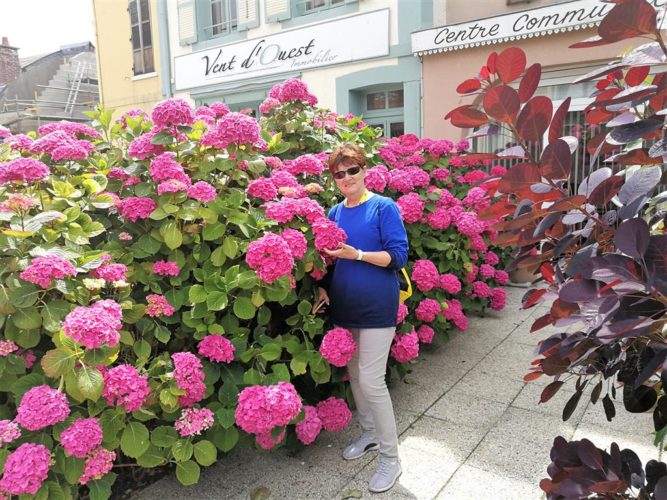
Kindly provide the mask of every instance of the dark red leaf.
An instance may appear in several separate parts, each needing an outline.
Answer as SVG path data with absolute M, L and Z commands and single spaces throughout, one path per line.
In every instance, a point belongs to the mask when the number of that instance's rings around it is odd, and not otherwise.
M 597 186 L 593 190 L 588 197 L 589 203 L 599 206 L 604 206 L 619 192 L 626 179 L 622 176 L 615 175 L 603 181 Z
M 634 218 L 623 222 L 618 228 L 614 236 L 614 242 L 617 248 L 630 257 L 639 258 L 643 257 L 648 247 L 650 238 L 650 233 L 648 224 L 642 218 Z
M 464 159 L 468 162 L 478 162 L 497 159 L 497 155 L 490 153 L 469 153 L 471 154 L 460 155 L 460 157 Z
M 586 48 L 593 47 L 610 44 L 612 42 L 604 39 L 596 35 L 585 40 L 571 45 L 570 44 L 569 48 Z
M 481 220 L 491 220 L 495 219 L 502 218 L 514 212 L 516 207 L 513 203 L 510 203 L 504 200 L 501 200 L 488 207 L 484 209 L 479 212 L 478 217 Z
M 661 165 L 663 161 L 661 156 L 653 158 L 649 156 L 645 148 L 638 148 L 614 156 L 613 159 L 615 163 L 625 166 L 626 165 Z
M 559 298 L 555 300 L 552 304 L 550 313 L 552 317 L 556 320 L 568 317 L 580 310 L 578 304 L 564 301 Z
M 614 63 L 609 65 L 602 68 L 598 68 L 575 80 L 573 83 L 579 83 L 593 80 L 601 76 L 607 75 L 615 71 L 620 68 L 624 68 L 628 66 L 626 63 Z
M 560 138 L 563 132 L 563 126 L 564 120 L 567 114 L 571 100 L 571 97 L 567 97 L 559 106 L 554 114 L 549 130 L 548 138 L 550 143 Z
M 632 101 L 636 101 L 654 95 L 656 91 L 656 86 L 652 85 L 637 85 L 639 86 L 634 86 L 617 93 L 610 99 L 597 99 L 590 107 L 607 107 L 616 106 L 623 103 L 631 103 L 623 107 L 624 108 L 630 107 Z M 615 108 L 613 109 L 609 109 L 606 111 L 616 111 L 620 108 Z
M 514 193 L 523 188 L 527 188 L 541 180 L 541 175 L 537 165 L 530 163 L 521 163 L 511 167 L 502 177 L 497 190 L 502 193 Z
M 552 284 L 555 273 L 553 265 L 550 263 L 544 263 L 540 268 L 540 272 L 543 278 L 547 283 Z
M 550 314 L 547 314 L 540 317 L 534 321 L 529 332 L 532 333 L 552 324 L 554 321 Z
M 460 94 L 468 94 L 477 91 L 481 89 L 481 81 L 475 78 L 471 78 L 473 79 L 468 79 L 463 82 L 457 87 L 456 91 Z
M 491 73 L 495 73 L 496 71 L 496 61 L 498 56 L 497 52 L 493 51 L 495 52 L 490 53 L 487 59 L 487 61 L 486 65 L 488 69 Z
M 446 121 L 448 118 L 454 126 L 461 128 L 474 128 L 486 124 L 488 121 L 486 114 L 476 109 L 470 105 L 463 105 L 451 111 L 445 117 Z
M 519 137 L 525 141 L 532 142 L 537 142 L 542 140 L 542 136 L 546 131 L 552 119 L 553 107 L 552 101 L 548 97 L 542 96 L 535 96 L 525 104 L 518 117 L 516 126 Z
M 567 421 L 572 415 L 577 406 L 583 392 L 584 391 L 577 391 L 567 402 L 563 410 L 562 419 L 563 421 Z
M 495 71 L 502 82 L 509 83 L 518 78 L 524 71 L 526 67 L 526 56 L 524 51 L 517 47 L 511 47 L 502 51 L 497 57 L 495 61 Z
M 541 166 L 542 176 L 548 179 L 553 180 L 568 179 L 572 164 L 572 157 L 569 146 L 563 139 L 558 139 L 549 143 L 545 148 L 542 154 L 541 161 Z
M 489 89 L 484 96 L 483 103 L 484 109 L 489 116 L 504 123 L 513 124 L 515 120 L 520 107 L 520 103 L 519 96 L 514 89 L 506 85 L 499 85 Z
M 479 77 L 480 78 L 483 80 L 488 80 L 488 79 L 490 75 L 489 69 L 485 66 L 482 66 L 480 70 Z
M 521 80 L 518 93 L 521 102 L 524 103 L 528 101 L 533 95 L 539 83 L 541 76 L 541 64 L 535 63 L 528 68 Z
M 547 385 L 543 390 L 540 397 L 540 403 L 545 403 L 549 401 L 559 390 L 563 386 L 564 382 L 562 381 L 554 381 Z
M 559 298 L 567 302 L 572 302 L 589 301 L 598 297 L 598 288 L 599 282 L 592 280 L 581 279 L 577 280 L 571 281 L 562 286 L 559 292 Z
M 604 123 L 608 121 L 615 116 L 613 113 L 609 112 L 602 108 L 595 108 L 586 112 L 586 120 L 589 124 L 594 125 Z
M 631 123 L 620 125 L 613 128 L 608 137 L 607 141 L 616 143 L 617 144 L 626 144 L 641 138 L 648 138 L 647 136 L 662 127 L 664 123 L 664 119 L 653 118 L 649 118 Z
M 648 75 L 650 70 L 650 66 L 639 66 L 629 69 L 626 74 L 624 78 L 626 82 L 629 86 L 636 86 L 642 84 Z
M 577 195 L 568 197 L 558 201 L 549 207 L 548 210 L 552 212 L 562 211 L 575 209 L 581 206 L 586 200 L 586 196 L 582 195 Z
M 603 494 L 620 493 L 624 493 L 627 489 L 627 485 L 621 480 L 613 480 L 609 481 L 603 481 L 597 482 L 590 486 L 589 489 L 591 492 Z
M 591 469 L 603 471 L 604 469 L 604 463 L 599 449 L 589 440 L 584 438 L 580 442 L 577 451 L 579 457 L 583 464 L 591 468 Z
M 548 289 L 533 289 L 526 292 L 522 298 L 522 305 L 523 309 L 527 309 L 537 304 L 540 300 L 546 293 Z
M 535 380 L 541 377 L 544 374 L 541 372 L 530 372 L 523 377 L 524 382 L 530 382 Z
M 657 16 L 657 12 L 649 3 L 644 0 L 628 0 L 620 4 L 616 5 L 602 20 L 598 28 L 598 32 L 599 36 L 608 41 L 614 42 L 646 34 L 650 34 L 656 32 L 657 28 L 656 22 Z

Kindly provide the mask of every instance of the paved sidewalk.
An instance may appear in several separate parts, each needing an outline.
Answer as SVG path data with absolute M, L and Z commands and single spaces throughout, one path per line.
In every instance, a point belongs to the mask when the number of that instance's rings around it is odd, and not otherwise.
M 539 482 L 546 474 L 550 450 L 554 437 L 560 434 L 569 439 L 589 438 L 599 447 L 608 448 L 612 441 L 636 450 L 643 463 L 659 454 L 652 444 L 652 420 L 650 414 L 632 415 L 619 408 L 613 423 L 607 423 L 601 404 L 591 405 L 584 397 L 569 422 L 563 422 L 560 417 L 564 404 L 573 392 L 573 384 L 566 385 L 548 404 L 537 405 L 542 387 L 552 380 L 545 377 L 526 384 L 521 380 L 531 362 L 536 342 L 551 332 L 528 333 L 533 320 L 546 312 L 542 307 L 529 312 L 519 310 L 520 299 L 526 289 L 508 288 L 507 308 L 501 313 L 490 313 L 484 318 L 471 318 L 469 330 L 458 334 L 447 344 L 424 349 L 411 374 L 391 388 L 400 435 L 400 452 L 404 472 L 394 489 L 384 494 L 370 494 L 366 486 L 377 465 L 375 455 L 348 463 L 340 457 L 341 449 L 359 433 L 357 424 L 338 434 L 323 432 L 314 444 L 292 457 L 282 450 L 271 453 L 254 450 L 234 450 L 215 465 L 204 470 L 199 484 L 187 488 L 180 486 L 174 476 L 162 479 L 141 493 L 141 499 L 244 499 L 270 492 L 270 499 L 339 499 L 351 496 L 378 499 L 474 499 L 513 500 L 542 498 Z

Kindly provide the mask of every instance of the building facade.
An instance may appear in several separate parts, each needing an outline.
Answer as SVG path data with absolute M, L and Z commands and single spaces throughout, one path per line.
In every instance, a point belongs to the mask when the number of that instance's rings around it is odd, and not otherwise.
M 454 90 L 464 79 L 476 77 L 491 51 L 499 52 L 511 46 L 518 46 L 526 52 L 528 65 L 538 62 L 542 65 L 542 78 L 536 94 L 549 96 L 556 106 L 568 96 L 572 98 L 567 125 L 575 132 L 583 123 L 583 111 L 594 89 L 594 83 L 571 84 L 574 80 L 594 69 L 605 65 L 630 46 L 637 46 L 646 42 L 641 40 L 627 40 L 611 45 L 588 48 L 569 49 L 570 45 L 597 35 L 596 27 L 604 16 L 615 5 L 597 0 L 532 0 L 479 0 L 474 3 L 481 8 L 472 10 L 464 7 L 470 0 L 445 0 L 444 4 L 444 22 L 436 27 L 415 32 L 412 36 L 413 53 L 421 60 L 423 69 L 424 121 L 423 134 L 429 137 L 462 138 L 471 132 L 456 128 L 442 118 L 451 110 L 471 101 L 471 97 L 461 97 Z M 502 148 L 506 137 L 499 135 L 492 139 L 482 139 L 492 143 L 480 145 L 480 150 L 489 151 Z M 650 0 L 655 7 L 663 7 L 667 0 Z
M 116 109 L 116 115 L 135 107 L 149 109 L 163 98 L 160 67 L 161 47 L 159 41 L 160 19 L 165 19 L 167 15 L 159 9 L 164 9 L 163 3 L 156 0 L 136 0 L 122 1 L 93 0 L 93 6 L 97 52 L 97 61 L 102 104 L 106 107 Z M 166 23 L 162 29 L 166 33 Z

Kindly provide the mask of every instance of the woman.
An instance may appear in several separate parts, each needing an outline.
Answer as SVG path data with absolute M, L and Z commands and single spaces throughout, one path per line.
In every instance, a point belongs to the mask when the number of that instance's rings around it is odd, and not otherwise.
M 347 243 L 335 250 L 326 252 L 337 259 L 333 269 L 319 291 L 319 301 L 330 305 L 330 314 L 335 325 L 351 330 L 358 349 L 348 366 L 349 378 L 363 434 L 343 451 L 343 457 L 348 460 L 360 458 L 370 451 L 379 449 L 379 466 L 369 485 L 370 492 L 382 492 L 391 489 L 401 473 L 396 426 L 392 404 L 385 380 L 387 359 L 395 333 L 399 300 L 399 286 L 396 272 L 406 265 L 408 249 L 407 237 L 398 208 L 391 199 L 367 191 L 364 182 L 366 171 L 366 158 L 362 149 L 355 145 L 343 145 L 334 149 L 329 159 L 329 168 L 341 193 L 346 199 L 332 208 L 328 217 L 347 233 Z

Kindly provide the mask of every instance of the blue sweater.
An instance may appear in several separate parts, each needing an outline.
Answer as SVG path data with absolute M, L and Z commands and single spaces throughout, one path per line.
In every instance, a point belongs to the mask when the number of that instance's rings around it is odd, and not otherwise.
M 347 208 L 340 202 L 329 211 L 329 219 L 335 221 L 348 235 L 348 244 L 365 252 L 386 251 L 391 255 L 391 263 L 385 268 L 368 263 L 346 259 L 338 259 L 334 266 L 328 292 L 330 300 L 330 315 L 335 325 L 350 328 L 382 328 L 396 326 L 399 298 L 399 288 L 396 271 L 406 266 L 408 247 L 407 235 L 397 205 L 389 198 L 375 194 L 358 206 Z

